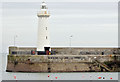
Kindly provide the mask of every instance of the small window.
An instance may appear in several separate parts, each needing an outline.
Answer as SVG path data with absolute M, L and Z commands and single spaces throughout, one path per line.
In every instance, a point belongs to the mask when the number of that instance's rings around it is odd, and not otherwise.
M 46 38 L 47 40 L 47 35 Z
M 42 9 L 47 9 L 46 6 L 42 6 Z
M 47 31 L 47 26 L 46 29 Z
M 12 54 L 17 54 L 17 52 L 16 51 L 12 51 Z

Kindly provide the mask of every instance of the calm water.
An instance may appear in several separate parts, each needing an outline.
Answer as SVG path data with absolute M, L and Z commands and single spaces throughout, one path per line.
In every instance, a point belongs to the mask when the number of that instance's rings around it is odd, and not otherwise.
M 86 79 L 90 80 L 95 79 L 97 80 L 99 75 L 103 76 L 103 74 L 104 74 L 105 77 L 106 75 L 106 79 L 110 79 L 108 78 L 112 76 L 113 78 L 114 79 L 118 79 L 117 73 L 109 73 L 111 74 L 103 73 L 81 73 L 82 72 L 78 73 L 20 73 L 6 72 L 5 69 L 6 71 L 7 61 L 7 55 L 6 54 L 2 54 L 2 80 L 14 80 L 14 76 L 16 76 L 17 80 L 77 80 L 84 79 L 82 80 Z M 54 77 L 59 77 L 57 79 Z M 50 75 L 50 77 L 47 76 Z M 0 61 L 1 63 L 1 59 Z

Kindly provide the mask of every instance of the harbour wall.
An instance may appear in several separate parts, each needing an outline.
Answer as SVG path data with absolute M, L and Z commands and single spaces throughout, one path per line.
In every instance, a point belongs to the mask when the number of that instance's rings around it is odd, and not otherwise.
M 103 62 L 108 61 L 112 61 L 114 60 L 113 56 L 97 55 L 69 55 L 70 56 L 66 55 L 33 55 L 35 56 L 31 55 L 26 55 L 22 56 L 14 55 L 8 55 L 8 59 L 7 70 L 9 72 L 81 72 L 92 71 L 90 70 L 95 71 L 100 71 L 100 68 L 92 65 L 95 65 L 93 64 L 94 60 L 97 60 Z
M 59 48 L 55 47 L 53 47 L 52 46 L 51 51 L 54 55 L 101 55 L 99 54 L 104 55 L 113 55 L 120 54 L 120 48 L 86 48 L 88 47 L 84 48 L 81 48 L 77 47 L 79 48 L 75 47 L 77 48 L 73 47 L 57 47 Z M 34 55 L 37 54 L 36 50 L 37 52 L 36 48 L 37 49 L 36 47 L 18 47 L 10 46 L 9 49 L 9 55 L 33 55 L 33 53 L 32 53 L 34 50 L 35 54 Z

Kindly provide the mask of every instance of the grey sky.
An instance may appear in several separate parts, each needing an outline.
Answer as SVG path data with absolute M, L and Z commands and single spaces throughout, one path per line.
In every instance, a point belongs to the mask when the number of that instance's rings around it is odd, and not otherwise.
M 51 46 L 69 46 L 69 36 L 72 35 L 73 35 L 72 42 L 72 46 L 117 46 L 118 44 L 118 25 L 117 27 L 118 18 L 117 16 L 118 14 L 117 2 L 47 2 L 51 16 L 49 21 L 50 23 L 50 28 L 49 26 L 50 32 L 51 42 Z M 21 46 L 36 46 L 37 38 L 37 23 L 38 25 L 37 12 L 39 11 L 41 2 L 34 2 L 30 3 L 26 2 L 12 3 L 5 2 L 7 3 L 3 3 L 3 52 L 6 52 L 7 48 L 9 45 L 13 45 L 13 39 L 14 35 L 18 35 L 18 37 L 16 39 L 16 45 Z
M 118 2 L 120 0 L 29 0 L 29 2 L 39 2 L 43 1 L 52 2 Z M 28 0 L 0 0 L 3 2 L 28 2 Z

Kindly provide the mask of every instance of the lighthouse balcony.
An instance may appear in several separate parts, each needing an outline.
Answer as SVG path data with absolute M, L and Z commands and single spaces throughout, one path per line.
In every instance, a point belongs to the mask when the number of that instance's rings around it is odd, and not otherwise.
M 49 17 L 50 15 L 51 14 L 47 11 L 42 11 L 36 14 L 38 15 L 36 16 L 41 17 Z

